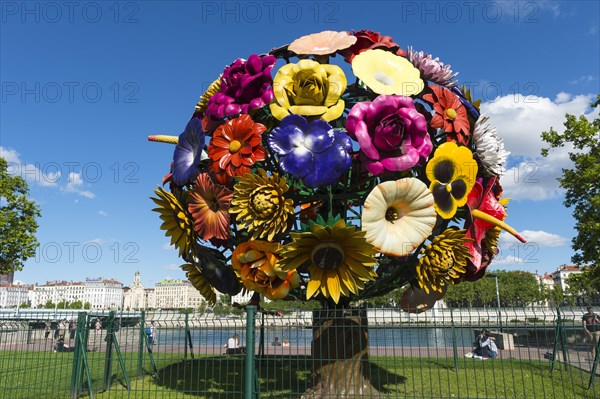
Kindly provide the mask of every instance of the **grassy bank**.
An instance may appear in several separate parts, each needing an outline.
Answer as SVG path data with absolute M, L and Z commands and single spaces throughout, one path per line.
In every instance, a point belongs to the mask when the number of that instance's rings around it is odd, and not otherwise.
M 382 393 L 382 397 L 401 398 L 585 398 L 600 398 L 600 381 L 596 381 L 596 389 L 586 390 L 590 374 L 575 368 L 566 369 L 560 364 L 551 374 L 548 361 L 507 359 L 483 360 L 460 358 L 458 373 L 454 369 L 453 358 L 434 358 L 371 357 L 369 370 L 373 386 Z M 130 353 L 124 353 L 126 369 L 131 381 L 131 391 L 123 388 L 124 378 L 116 358 L 112 369 L 114 380 L 111 389 L 103 392 L 104 353 L 89 353 L 91 380 L 97 398 L 178 398 L 239 399 L 243 397 L 244 358 L 240 356 L 207 356 L 183 361 L 181 355 L 155 353 L 154 357 L 158 370 L 157 379 L 150 375 L 151 367 L 147 356 L 143 363 L 143 373 L 137 377 L 137 358 Z M 0 398 L 12 399 L 57 398 L 68 398 L 74 354 L 36 351 L 15 352 L 0 352 Z M 311 358 L 304 356 L 269 356 L 257 360 L 256 368 L 261 398 L 297 398 L 310 386 Z

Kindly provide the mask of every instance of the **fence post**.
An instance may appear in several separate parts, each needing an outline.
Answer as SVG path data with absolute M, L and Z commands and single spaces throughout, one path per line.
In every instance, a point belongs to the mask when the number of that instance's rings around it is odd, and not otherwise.
M 187 346 L 189 346 L 190 351 L 191 359 L 194 359 L 193 346 L 190 328 L 189 327 L 189 309 L 186 308 L 185 319 L 185 336 L 186 344 L 185 349 L 186 347 L 184 359 L 187 359 Z
M 256 306 L 246 306 L 246 350 L 245 367 L 244 390 L 244 399 L 253 399 L 254 377 L 255 336 L 255 320 Z
M 146 311 L 142 310 L 140 320 L 139 338 L 138 351 L 138 358 L 137 373 L 138 377 L 142 375 L 143 371 L 143 360 L 145 348 L 146 333 L 145 332 L 145 312 Z
M 112 360 L 113 338 L 113 327 L 115 315 L 114 311 L 109 311 L 108 325 L 105 339 L 106 343 L 106 353 L 104 373 L 104 390 L 108 390 L 110 388 L 112 377 Z
M 74 350 L 74 356 L 72 369 L 71 376 L 71 398 L 78 398 L 80 391 L 80 387 L 79 387 L 82 375 L 81 371 L 81 363 L 80 353 L 82 344 L 82 332 L 86 326 L 86 320 L 87 320 L 85 312 L 79 312 L 78 316 Z M 83 315 L 83 321 L 81 320 Z
M 458 372 L 459 366 L 458 368 L 459 363 L 458 358 L 458 352 L 456 334 L 455 325 L 452 308 L 450 308 L 451 322 L 452 339 L 453 349 L 454 364 L 455 372 Z
M 596 345 L 595 353 L 593 361 L 593 365 L 591 371 L 590 378 L 587 389 L 591 389 L 593 387 L 595 376 L 596 378 L 596 372 L 600 358 L 600 341 L 598 341 Z

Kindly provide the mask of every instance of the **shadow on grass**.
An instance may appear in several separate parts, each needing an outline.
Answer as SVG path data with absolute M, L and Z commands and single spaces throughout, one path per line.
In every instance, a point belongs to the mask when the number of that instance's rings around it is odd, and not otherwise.
M 244 381 L 245 360 L 244 356 L 231 356 L 207 357 L 191 360 L 182 360 L 159 369 L 156 384 L 162 387 L 191 395 L 201 396 L 208 399 L 239 398 L 243 396 L 244 388 Z M 303 394 L 312 384 L 312 358 L 308 356 L 281 356 L 273 355 L 257 358 L 254 367 L 256 371 L 255 391 L 262 393 L 269 393 L 269 398 L 287 397 Z M 374 363 L 370 363 L 368 372 L 371 377 L 371 383 L 378 391 L 383 393 L 392 392 L 393 387 L 406 383 L 406 378 L 385 369 Z

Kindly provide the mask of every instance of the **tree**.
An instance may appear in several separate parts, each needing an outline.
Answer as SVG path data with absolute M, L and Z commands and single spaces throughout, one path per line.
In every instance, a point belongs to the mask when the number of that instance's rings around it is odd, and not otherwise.
M 463 284 L 453 285 L 449 286 L 446 294 L 444 300 L 448 306 L 453 307 L 472 307 L 474 303 L 475 297 L 475 285 L 477 282 L 469 284 Z
M 44 303 L 43 308 L 47 309 L 51 309 L 55 308 L 55 304 L 51 301 L 53 300 L 47 300 L 45 304 Z
M 40 209 L 34 201 L 27 198 L 28 192 L 28 185 L 21 176 L 11 176 L 8 172 L 8 162 L 0 156 L 0 274 L 22 270 L 25 261 L 34 255 L 38 242 L 35 236 L 38 226 L 36 218 L 41 216 Z
M 76 301 L 69 303 L 68 306 L 69 309 L 82 309 L 83 305 L 82 301 L 80 300 L 76 300 Z
M 82 307 L 86 310 L 92 309 L 91 308 L 91 304 L 89 302 L 85 302 L 84 306 Z
M 578 118 L 574 115 L 566 114 L 565 131 L 560 134 L 553 129 L 542 133 L 542 138 L 550 147 L 542 149 L 542 156 L 547 156 L 550 149 L 568 146 L 573 148 L 568 154 L 573 164 L 573 168 L 562 170 L 562 176 L 558 179 L 560 186 L 566 190 L 564 205 L 573 209 L 573 216 L 576 221 L 575 227 L 578 233 L 572 240 L 572 247 L 575 252 L 571 260 L 577 264 L 586 264 L 590 266 L 583 277 L 587 281 L 588 287 L 596 293 L 600 293 L 600 211 L 600 161 L 600 118 L 589 121 L 583 115 Z M 598 108 L 600 104 L 600 94 L 595 102 L 590 105 L 594 108 Z
M 494 274 L 498 276 L 498 282 L 501 306 L 508 307 L 517 307 L 526 306 L 540 301 L 544 299 L 543 292 L 534 276 L 530 273 L 522 271 L 494 271 Z M 449 287 L 444 299 L 448 306 L 455 307 L 497 307 L 497 302 L 496 283 L 494 278 L 483 278 L 469 284 L 465 284 L 453 285 Z
M 30 306 L 29 302 L 25 301 L 23 302 L 18 306 L 23 309 L 28 308 L 30 308 Z

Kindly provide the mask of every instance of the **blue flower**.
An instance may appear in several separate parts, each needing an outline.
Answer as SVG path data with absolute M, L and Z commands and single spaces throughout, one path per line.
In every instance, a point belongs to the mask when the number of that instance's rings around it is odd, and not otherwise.
M 349 136 L 342 132 L 335 130 L 325 120 L 316 120 L 310 123 L 303 116 L 292 114 L 282 119 L 280 125 L 272 130 L 268 138 L 268 144 L 272 151 L 279 155 L 279 163 L 282 170 L 286 173 L 303 180 L 306 186 L 314 188 L 333 184 L 352 164 L 352 144 Z
M 195 176 L 198 171 L 198 164 L 201 160 L 202 152 L 205 142 L 205 136 L 200 118 L 194 117 L 188 123 L 183 133 L 180 134 L 173 156 L 173 180 L 176 184 L 181 185 L 189 183 Z

